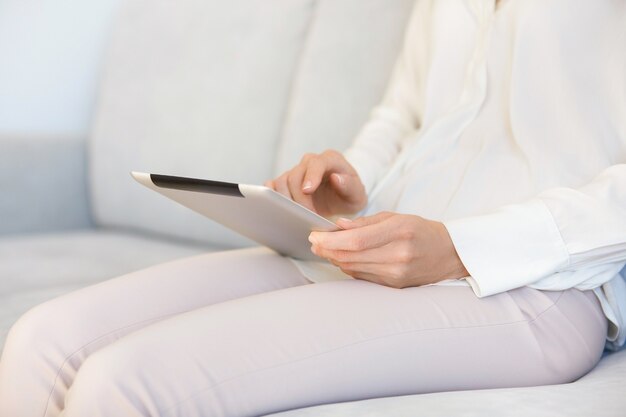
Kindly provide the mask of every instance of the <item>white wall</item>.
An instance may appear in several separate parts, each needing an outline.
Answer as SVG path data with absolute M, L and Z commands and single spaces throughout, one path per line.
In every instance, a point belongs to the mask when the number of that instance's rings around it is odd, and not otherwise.
M 94 104 L 98 80 L 112 15 L 119 0 L 0 0 L 0 135 L 28 134 L 47 135 L 77 135 L 84 136 L 88 133 Z

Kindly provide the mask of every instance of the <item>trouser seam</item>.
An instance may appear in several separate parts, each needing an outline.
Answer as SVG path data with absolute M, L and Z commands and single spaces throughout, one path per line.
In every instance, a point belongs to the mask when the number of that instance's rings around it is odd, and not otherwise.
M 69 361 L 76 355 L 92 344 L 110 335 L 122 330 L 138 325 L 154 321 L 162 320 L 163 319 L 188 312 L 190 310 L 184 310 L 182 311 L 168 314 L 152 318 L 131 323 L 121 327 L 116 328 L 87 342 L 67 356 L 60 365 L 56 373 L 54 381 L 45 404 L 46 405 L 42 416 L 45 417 L 49 408 L 49 404 L 61 373 Z

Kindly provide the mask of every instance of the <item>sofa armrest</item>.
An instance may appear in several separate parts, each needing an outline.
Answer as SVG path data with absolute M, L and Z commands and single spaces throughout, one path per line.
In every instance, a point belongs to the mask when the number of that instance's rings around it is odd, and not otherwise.
M 86 144 L 84 140 L 75 138 L 49 137 L 12 137 L 0 136 L 0 235 L 31 232 L 39 232 L 89 227 L 91 224 L 87 194 L 86 163 Z

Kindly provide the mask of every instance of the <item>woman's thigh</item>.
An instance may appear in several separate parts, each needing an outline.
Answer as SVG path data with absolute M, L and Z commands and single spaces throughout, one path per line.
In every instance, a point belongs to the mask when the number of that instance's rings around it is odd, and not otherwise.
M 263 247 L 206 254 L 167 263 L 136 272 L 76 291 L 43 304 L 26 313 L 11 329 L 0 363 L 0 415 L 39 416 L 57 416 L 63 405 L 65 393 L 71 384 L 77 371 L 86 358 L 94 352 L 124 336 L 163 319 L 219 302 L 250 295 L 310 283 L 290 261 Z
M 93 417 L 135 416 L 254 416 L 311 405 L 376 397 L 441 391 L 561 383 L 575 379 L 591 369 L 602 353 L 606 331 L 606 321 L 594 295 L 574 290 L 550 293 L 524 288 L 482 299 L 476 298 L 470 288 L 434 286 L 398 290 L 356 280 L 326 283 L 287 289 L 217 304 L 163 321 L 126 337 L 93 355 L 79 371 L 76 382 L 68 394 L 66 417 L 89 415 Z

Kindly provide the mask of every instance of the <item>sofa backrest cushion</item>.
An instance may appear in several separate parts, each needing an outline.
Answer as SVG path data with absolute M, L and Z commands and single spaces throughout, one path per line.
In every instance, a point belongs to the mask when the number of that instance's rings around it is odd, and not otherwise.
M 238 182 L 256 182 L 270 177 L 274 151 L 280 132 L 292 75 L 305 37 L 313 4 L 312 0 L 131 0 L 122 3 L 110 43 L 90 148 L 92 204 L 95 220 L 99 225 L 128 227 L 228 246 L 236 246 L 245 242 L 223 228 L 135 183 L 128 174 L 133 170 Z
M 302 52 L 294 80 L 281 141 L 278 149 L 274 173 L 279 174 L 299 161 L 304 153 L 311 152 L 317 153 L 329 148 L 344 150 L 349 146 L 368 117 L 371 110 L 381 99 L 401 45 L 405 27 L 415 0 L 319 0 L 313 15 L 307 41 Z
M 342 148 L 349 143 L 370 110 L 380 98 L 391 69 L 412 0 L 178 0 L 129 0 L 122 3 L 111 38 L 89 149 L 90 184 L 92 209 L 96 223 L 101 226 L 130 228 L 227 247 L 245 246 L 249 241 L 135 183 L 128 172 L 135 170 L 236 182 L 261 183 L 296 160 L 298 153 L 331 147 Z

